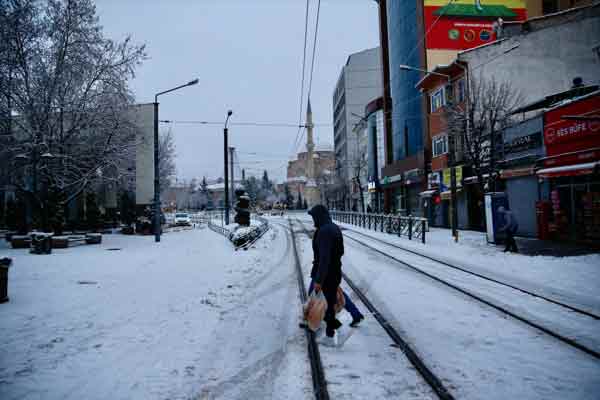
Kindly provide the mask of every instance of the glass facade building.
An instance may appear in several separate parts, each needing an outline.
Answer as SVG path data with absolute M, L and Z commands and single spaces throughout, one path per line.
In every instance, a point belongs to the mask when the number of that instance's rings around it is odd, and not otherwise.
M 393 160 L 400 160 L 414 155 L 423 149 L 423 129 L 424 119 L 422 105 L 422 96 L 420 92 L 415 86 L 421 78 L 420 71 L 402 70 L 398 66 L 405 65 L 420 68 L 426 68 L 422 63 L 422 48 L 423 44 L 422 23 L 422 7 L 417 0 L 387 0 L 387 6 L 388 39 L 390 72 L 390 85 L 392 101 L 392 128 Z

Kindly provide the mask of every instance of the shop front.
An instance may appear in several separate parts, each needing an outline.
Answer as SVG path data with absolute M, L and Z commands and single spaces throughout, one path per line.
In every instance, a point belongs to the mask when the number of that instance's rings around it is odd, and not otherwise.
M 549 110 L 544 115 L 544 140 L 547 152 L 547 156 L 539 160 L 540 167 L 537 171 L 538 178 L 549 186 L 548 194 L 538 205 L 538 237 L 575 241 L 597 246 L 600 242 L 600 90 Z
M 384 211 L 388 213 L 405 215 L 406 213 L 405 197 L 406 198 L 403 182 L 403 178 L 402 174 L 396 174 L 398 175 L 384 176 L 382 180 L 382 188 L 389 203 Z
M 540 187 L 538 183 L 538 178 L 535 173 L 535 165 L 537 160 L 545 155 L 542 138 L 543 124 L 543 119 L 541 115 L 506 128 L 503 132 L 503 152 L 504 158 L 500 163 L 500 177 L 503 181 L 509 207 L 518 221 L 519 227 L 517 234 L 520 236 L 537 237 L 536 204 L 540 197 Z
M 448 214 L 443 208 L 443 206 L 440 194 L 442 178 L 442 174 L 441 171 L 435 171 L 428 174 L 427 181 L 427 189 L 419 194 L 421 201 L 423 212 L 423 216 L 428 219 L 429 226 L 440 227 L 445 227 L 448 221 L 444 221 L 444 216 Z

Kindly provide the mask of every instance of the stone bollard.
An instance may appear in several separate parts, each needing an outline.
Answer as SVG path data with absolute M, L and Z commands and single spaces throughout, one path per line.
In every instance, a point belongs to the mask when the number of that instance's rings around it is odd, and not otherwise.
M 8 271 L 13 259 L 8 258 L 2 258 L 0 261 L 0 303 L 4 303 L 9 301 L 8 293 L 7 289 L 8 279 Z

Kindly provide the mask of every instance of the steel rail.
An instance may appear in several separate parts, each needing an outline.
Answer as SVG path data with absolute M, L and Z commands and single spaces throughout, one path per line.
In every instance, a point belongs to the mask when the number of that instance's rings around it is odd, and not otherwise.
M 329 394 L 327 388 L 327 384 L 321 359 L 319 350 L 314 333 L 309 329 L 305 329 L 306 336 L 308 344 L 308 354 L 311 367 L 313 388 L 316 400 L 329 400 Z M 296 237 L 293 228 L 292 221 L 288 218 L 289 229 L 292 239 L 292 243 L 294 254 L 297 277 L 301 300 L 303 304 L 307 302 L 307 294 L 304 282 L 304 278 L 296 244 Z
M 411 363 L 424 379 L 431 387 L 440 399 L 445 400 L 454 400 L 453 396 L 445 387 L 441 381 L 429 368 L 422 359 L 401 336 L 352 280 L 345 273 L 341 273 L 343 278 L 349 286 L 357 295 L 366 307 L 381 326 L 398 347 L 406 356 Z M 304 233 L 310 238 L 310 233 L 301 221 L 297 220 L 301 226 Z
M 497 284 L 508 287 L 512 289 L 559 306 L 570 310 L 571 311 L 585 315 L 594 319 L 599 320 L 600 316 L 593 313 L 548 297 L 519 287 L 473 271 L 434 257 L 417 252 L 372 236 L 366 234 L 352 229 L 344 228 L 344 230 L 352 232 L 389 246 L 430 260 L 460 271 Z
M 424 275 L 433 280 L 451 288 L 486 305 L 503 313 L 523 323 L 539 330 L 548 335 L 557 339 L 562 342 L 575 348 L 597 359 L 600 359 L 600 352 L 594 350 L 554 331 L 517 314 L 482 297 L 447 281 L 384 252 L 370 245 L 350 236 L 345 236 L 370 250 L 403 265 L 414 271 Z

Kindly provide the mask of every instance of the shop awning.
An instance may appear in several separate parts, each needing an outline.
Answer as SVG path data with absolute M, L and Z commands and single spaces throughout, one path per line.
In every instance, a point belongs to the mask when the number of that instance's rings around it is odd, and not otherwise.
M 434 195 L 437 191 L 438 190 L 428 190 L 420 193 L 418 194 L 422 197 L 430 197 Z
M 500 171 L 500 177 L 504 179 L 511 178 L 513 178 L 525 176 L 529 176 L 534 174 L 534 168 L 535 167 L 532 166 L 528 167 L 503 170 Z
M 442 200 L 450 200 L 451 198 L 451 190 L 447 190 L 449 191 L 444 191 L 440 193 L 440 196 Z M 457 188 L 456 193 L 459 194 L 462 190 Z
M 559 177 L 564 176 L 576 176 L 592 174 L 600 165 L 600 161 L 595 162 L 586 163 L 571 165 L 548 168 L 545 168 L 537 171 L 538 176 L 545 178 Z

